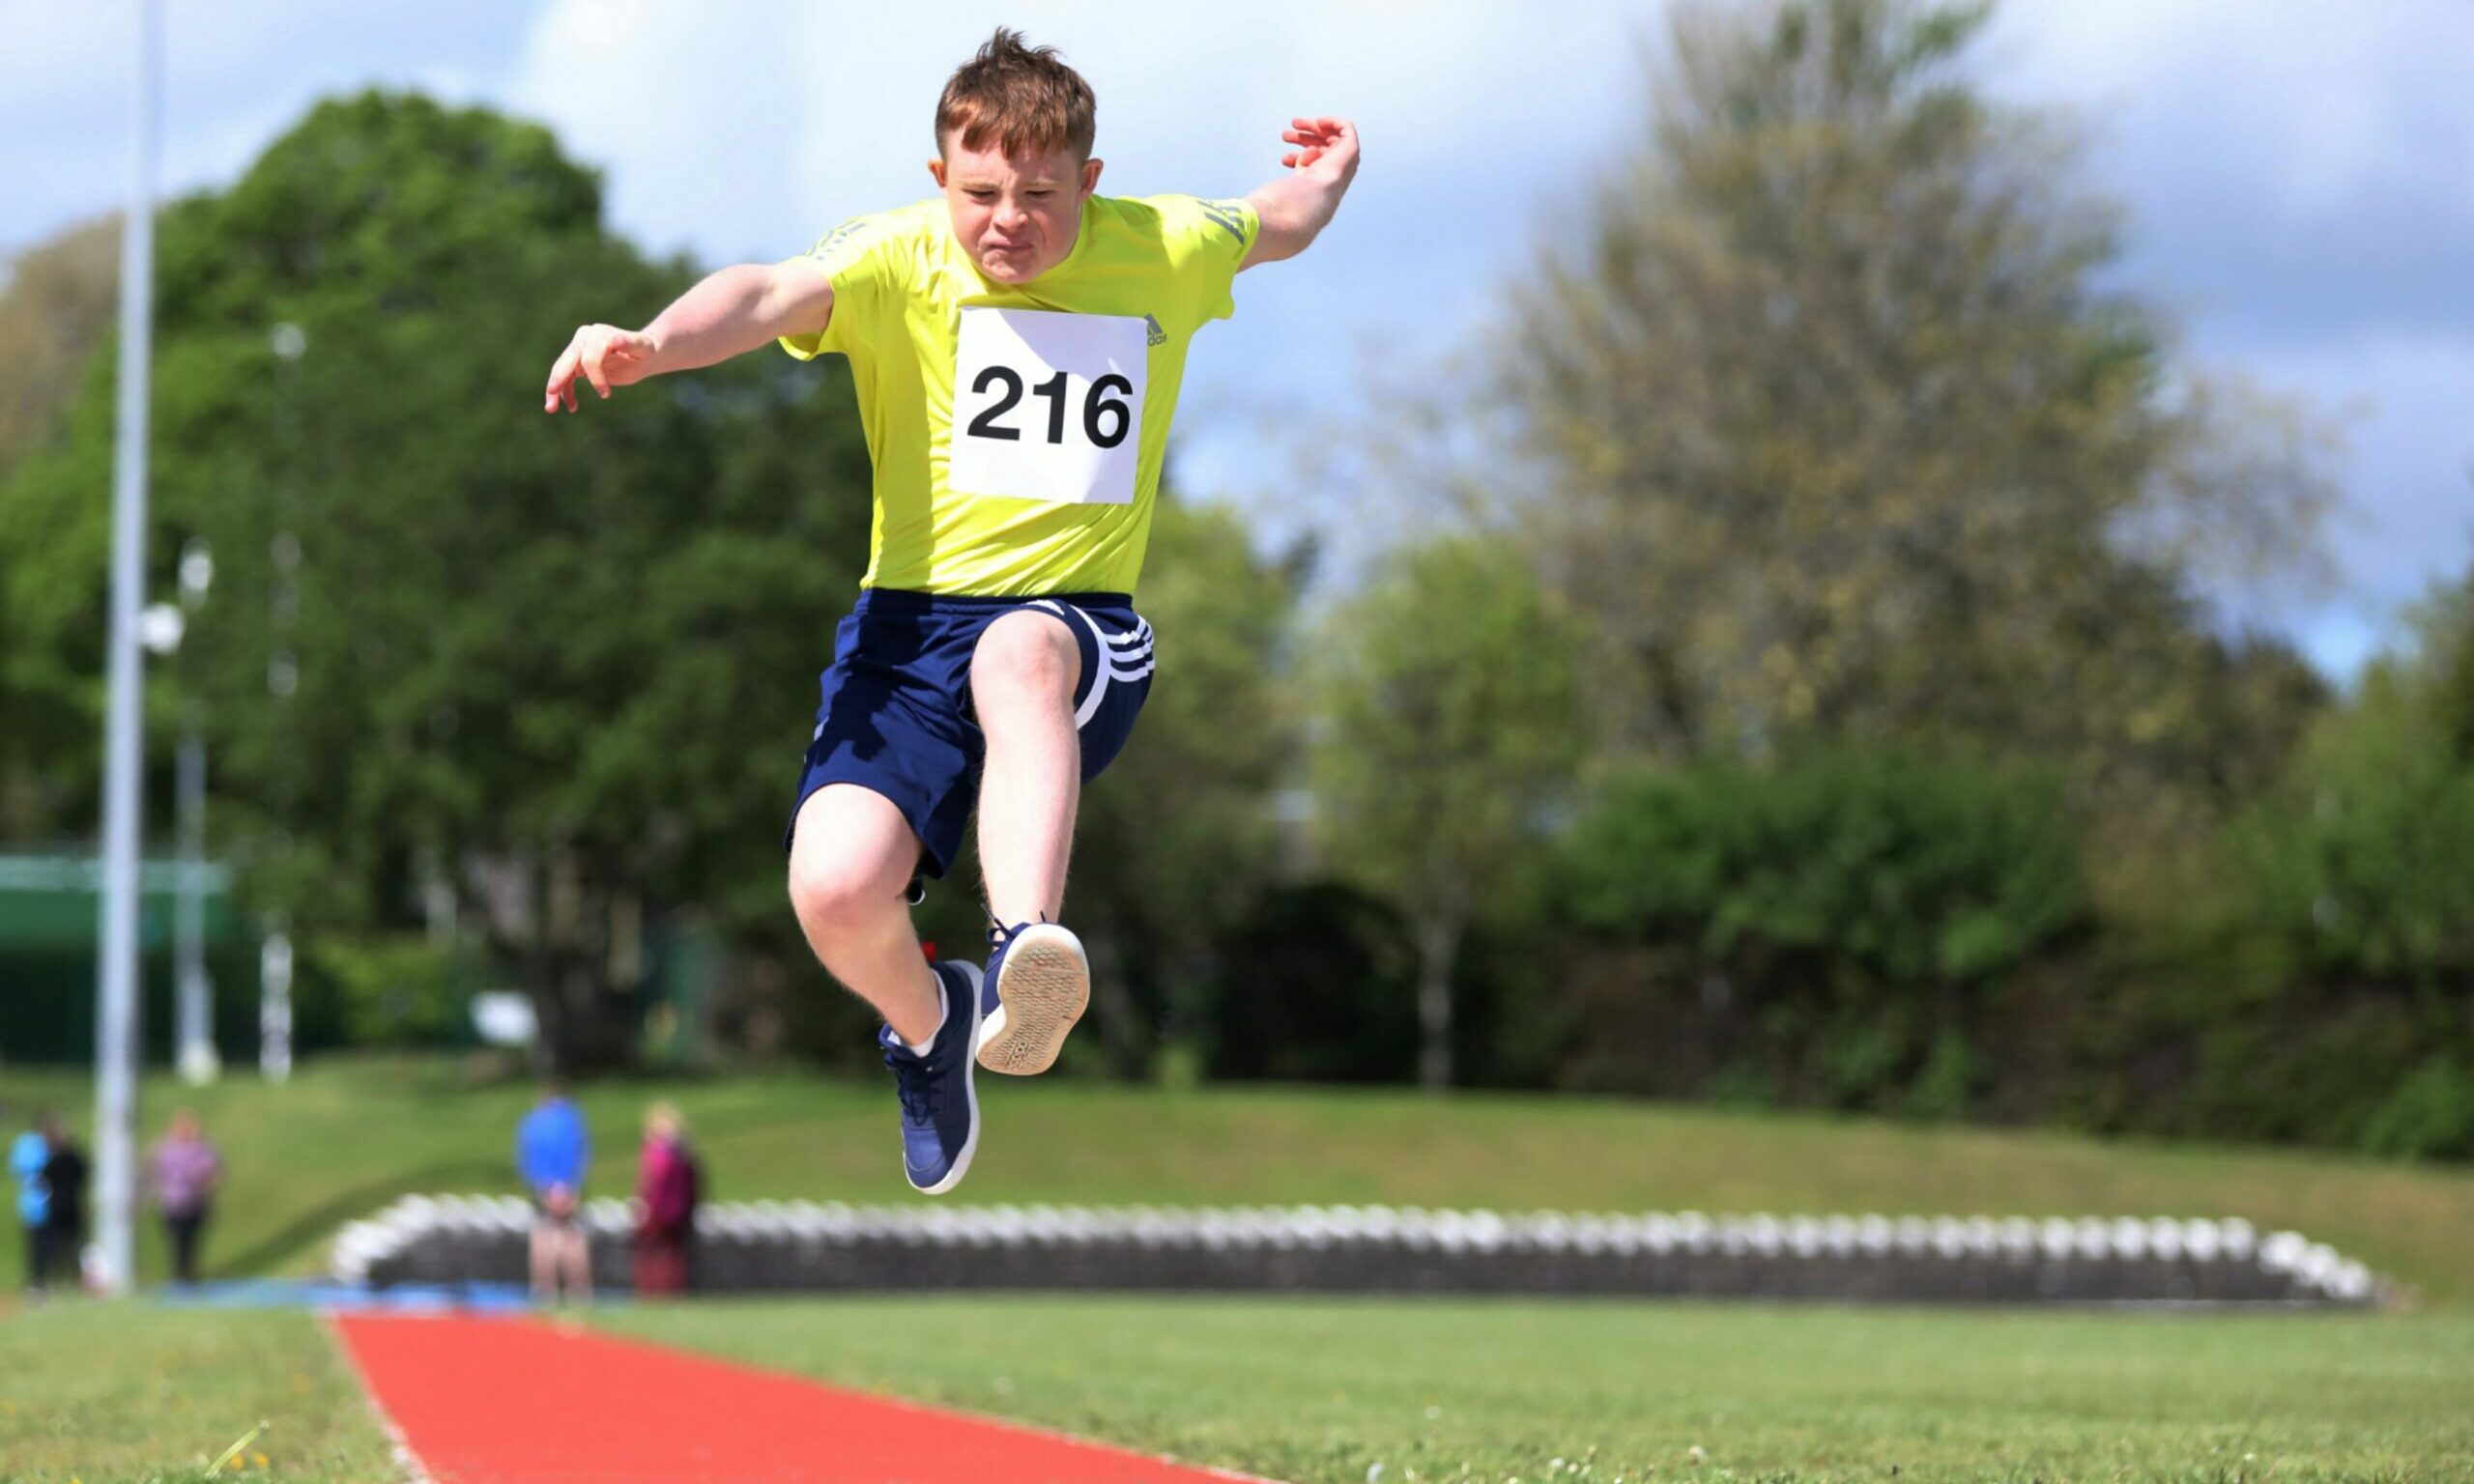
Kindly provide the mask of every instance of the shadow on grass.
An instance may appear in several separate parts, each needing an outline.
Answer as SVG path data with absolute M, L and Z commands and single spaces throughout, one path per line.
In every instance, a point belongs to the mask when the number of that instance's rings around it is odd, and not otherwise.
M 505 1180 L 508 1169 L 500 1161 L 456 1159 L 400 1172 L 338 1193 L 303 1213 L 244 1251 L 210 1264 L 204 1276 L 216 1280 L 263 1275 L 306 1246 L 329 1236 L 345 1221 L 363 1214 L 396 1197 L 416 1193 L 434 1193 L 442 1184 L 451 1181 L 479 1181 L 494 1186 Z

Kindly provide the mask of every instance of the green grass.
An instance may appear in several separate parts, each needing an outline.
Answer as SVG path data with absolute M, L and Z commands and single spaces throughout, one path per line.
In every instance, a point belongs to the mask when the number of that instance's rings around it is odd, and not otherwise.
M 1381 1484 L 1463 1478 L 1586 1484 L 1621 1479 L 2225 1480 L 2441 1479 L 2474 1477 L 2474 1316 L 2179 1316 L 1770 1308 L 1617 1302 L 1168 1300 L 1052 1297 L 720 1302 L 609 1312 L 599 1322 L 616 1330 L 1300 1484 L 1363 1484 L 1379 1463 Z
M 1741 1480 L 2291 1481 L 2474 1478 L 2474 1314 L 2178 1316 L 1756 1307 L 1614 1302 L 1099 1298 L 1062 1296 L 721 1301 L 603 1311 L 594 1320 L 612 1330 L 1299 1484 L 1389 1484 L 1464 1479 L 1533 1484 Z M 0 1316 L 0 1482 L 198 1484 L 206 1463 L 263 1418 L 273 1426 L 243 1460 L 271 1480 L 363 1484 L 401 1477 L 331 1337 L 307 1315 L 67 1302 Z
M 2274 1150 L 2093 1140 L 2085 1137 L 1541 1097 L 1273 1088 L 1164 1091 L 1083 1082 L 983 1078 L 986 1131 L 963 1199 L 992 1202 L 1383 1202 L 1519 1209 L 2244 1215 L 2264 1229 L 2290 1227 L 2333 1243 L 2442 1304 L 2474 1303 L 2474 1173 Z M 337 1224 L 411 1190 L 511 1190 L 510 1130 L 531 1098 L 521 1085 L 470 1086 L 446 1060 L 325 1059 L 278 1090 L 243 1076 L 195 1094 L 157 1081 L 145 1090 L 148 1135 L 179 1102 L 197 1105 L 233 1169 L 207 1248 L 209 1273 L 311 1270 Z M 598 1141 L 594 1184 L 612 1194 L 631 1187 L 636 1127 L 646 1101 L 668 1097 L 685 1107 L 706 1157 L 715 1196 L 904 1201 L 889 1090 L 878 1082 L 779 1076 L 680 1083 L 601 1082 L 582 1095 Z M 56 1070 L 0 1068 L 0 1099 L 14 1109 L 53 1101 L 87 1121 L 92 1096 L 84 1081 Z M 159 1273 L 162 1259 L 150 1227 L 143 1270 Z M 0 1252 L 0 1278 L 14 1277 L 18 1254 Z
M 608 1313 L 611 1327 L 1306 1484 L 1458 1477 L 1552 1481 L 1660 1478 L 2099 1478 L 2201 1480 L 2474 1477 L 2474 1314 L 2452 1308 L 2474 1299 L 2474 1175 L 2325 1156 L 1538 1098 L 1275 1089 L 1164 1092 L 1079 1083 L 1000 1081 L 986 1087 L 988 1127 L 967 1193 L 979 1201 L 1379 1202 L 1526 1208 L 2237 1214 L 2312 1233 L 2422 1288 L 2444 1311 L 2406 1317 L 2199 1317 L 1737 1308 L 1625 1303 L 907 1298 L 707 1303 Z M 302 1480 L 392 1479 L 385 1448 L 327 1336 L 307 1317 L 66 1303 L 0 1318 L 0 1479 L 184 1480 L 263 1416 L 274 1473 Z M 520 1085 L 469 1085 L 446 1061 L 329 1060 L 278 1090 L 240 1077 L 195 1096 L 150 1083 L 147 1124 L 194 1101 L 233 1164 L 208 1263 L 221 1273 L 313 1269 L 334 1225 L 409 1190 L 506 1189 L 509 1130 L 531 1097 Z M 589 1087 L 601 1190 L 627 1184 L 639 1110 L 655 1096 L 681 1101 L 700 1132 L 718 1195 L 904 1201 L 885 1088 L 869 1082 L 780 1077 Z M 87 1109 L 89 1089 L 67 1073 L 0 1070 L 0 1099 Z
M 187 1484 L 262 1419 L 273 1424 L 237 1461 L 249 1476 L 356 1484 L 400 1478 L 386 1440 L 332 1341 L 315 1319 L 302 1313 L 167 1310 L 147 1305 L 66 1300 L 0 1315 L 0 1481 L 96 1484 L 157 1479 Z

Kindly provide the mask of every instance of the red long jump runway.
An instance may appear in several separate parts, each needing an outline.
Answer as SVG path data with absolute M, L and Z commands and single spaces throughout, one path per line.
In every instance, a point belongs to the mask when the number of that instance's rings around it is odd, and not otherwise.
M 333 1322 L 366 1386 L 434 1484 L 1224 1484 L 1234 1476 L 919 1406 L 858 1395 L 808 1380 L 529 1320 L 458 1316 L 337 1316 Z

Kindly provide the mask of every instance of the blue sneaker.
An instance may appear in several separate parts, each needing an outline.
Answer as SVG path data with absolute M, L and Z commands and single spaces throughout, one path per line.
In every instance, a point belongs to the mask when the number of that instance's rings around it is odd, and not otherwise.
M 991 929 L 992 953 L 980 985 L 981 1029 L 977 1052 L 978 1064 L 994 1072 L 1024 1075 L 1042 1072 L 1053 1065 L 1064 1039 L 1087 1007 L 1090 976 L 1087 959 L 1078 938 L 1059 925 L 1043 922 Z
M 910 1050 L 887 1024 L 878 1030 L 886 1065 L 894 1072 L 901 1106 L 905 1171 L 912 1186 L 927 1194 L 943 1194 L 961 1182 L 974 1155 L 979 1127 L 973 1084 L 973 1052 L 980 1022 L 980 969 L 966 962 L 940 962 L 931 965 L 945 997 L 945 1018 L 924 1056 Z

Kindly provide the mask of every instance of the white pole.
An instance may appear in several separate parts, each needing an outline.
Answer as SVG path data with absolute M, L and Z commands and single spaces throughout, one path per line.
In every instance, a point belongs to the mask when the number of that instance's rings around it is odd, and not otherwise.
M 200 1086 L 215 1081 L 220 1067 L 212 1032 L 212 988 L 204 959 L 205 864 L 204 842 L 206 746 L 192 717 L 180 743 L 177 767 L 180 872 L 176 916 L 177 1065 L 184 1081 Z
M 269 931 L 261 947 L 260 1071 L 265 1081 L 279 1085 L 287 1081 L 292 1064 L 292 1016 L 291 990 L 294 957 L 285 919 L 279 913 L 272 918 Z
M 138 0 L 137 82 L 132 102 L 132 190 L 123 229 L 108 676 L 109 682 L 103 813 L 105 877 L 100 924 L 96 1161 L 97 1227 L 105 1290 L 125 1294 L 134 1277 L 135 1105 L 139 1018 L 137 942 L 141 760 L 141 666 L 138 616 L 142 600 L 147 507 L 146 476 L 156 152 L 161 61 L 159 0 Z
M 184 1080 L 194 1087 L 213 1083 L 220 1073 L 220 1062 L 214 1037 L 214 987 L 204 959 L 205 828 L 207 756 L 200 701 L 192 686 L 184 702 L 184 732 L 178 757 L 178 816 L 182 869 L 176 930 L 176 971 L 178 1032 L 176 1064 Z M 204 537 L 192 536 L 185 545 L 178 570 L 182 611 L 189 615 L 200 612 L 211 585 L 213 567 L 211 549 Z

